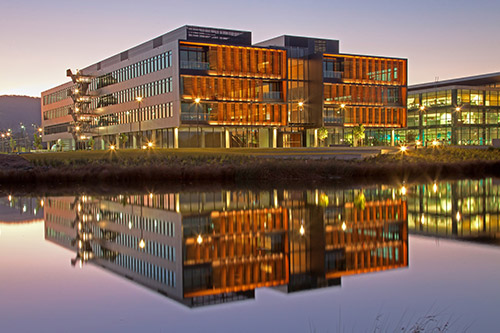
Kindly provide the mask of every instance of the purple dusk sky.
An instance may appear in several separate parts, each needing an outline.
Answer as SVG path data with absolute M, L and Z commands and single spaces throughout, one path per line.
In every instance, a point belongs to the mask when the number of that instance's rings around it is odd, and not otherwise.
M 348 53 L 401 57 L 409 59 L 409 84 L 459 77 L 500 71 L 500 44 L 497 37 L 500 32 L 500 2 L 488 0 L 423 0 L 419 1 L 357 0 L 346 1 L 326 0 L 297 1 L 293 0 L 250 0 L 192 1 L 150 0 L 133 1 L 99 0 L 73 1 L 51 0 L 1 0 L 0 5 L 0 95 L 9 94 L 40 96 L 40 92 L 67 81 L 64 70 L 82 68 L 186 24 L 248 30 L 253 32 L 253 41 L 257 42 L 278 35 L 286 34 L 339 39 L 341 52 Z

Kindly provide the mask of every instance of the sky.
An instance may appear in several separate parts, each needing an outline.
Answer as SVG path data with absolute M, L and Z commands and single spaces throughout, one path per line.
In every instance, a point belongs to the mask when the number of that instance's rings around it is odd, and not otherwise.
M 0 95 L 18 95 L 39 96 L 42 91 L 66 82 L 66 68 L 76 69 L 85 67 L 186 24 L 253 31 L 253 43 L 284 34 L 327 38 L 340 40 L 340 52 L 348 53 L 408 58 L 408 84 L 413 84 L 500 71 L 500 19 L 500 1 L 482 0 L 423 0 L 419 1 L 359 0 L 342 1 L 332 0 L 249 0 L 191 1 L 151 0 L 131 1 L 101 0 L 71 1 L 55 0 L 1 0 L 0 8 Z

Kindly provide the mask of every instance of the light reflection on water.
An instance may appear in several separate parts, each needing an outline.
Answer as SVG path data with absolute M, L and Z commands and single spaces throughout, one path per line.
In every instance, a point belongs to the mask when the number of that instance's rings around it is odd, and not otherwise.
M 406 185 L 406 189 L 382 186 L 348 189 L 335 188 L 319 189 L 226 190 L 149 193 L 98 196 L 88 195 L 30 198 L 12 196 L 0 199 L 0 229 L 9 230 L 0 237 L 1 253 L 13 253 L 10 260 L 0 257 L 2 267 L 12 272 L 0 279 L 3 286 L 16 279 L 16 272 L 26 272 L 26 266 L 37 266 L 41 276 L 50 277 L 45 283 L 55 290 L 73 285 L 73 297 L 61 297 L 51 305 L 57 311 L 78 307 L 79 301 L 102 314 L 92 317 L 96 327 L 118 329 L 117 323 L 102 316 L 107 301 L 95 304 L 89 294 L 98 298 L 104 293 L 123 300 L 132 294 L 150 310 L 153 303 L 156 309 L 148 312 L 125 302 L 117 304 L 113 316 L 121 319 L 120 311 L 132 311 L 154 328 L 164 327 L 164 316 L 151 316 L 161 310 L 177 312 L 178 322 L 172 327 L 200 330 L 191 320 L 203 318 L 212 330 L 232 331 L 236 324 L 223 321 L 220 312 L 229 310 L 225 304 L 259 317 L 248 323 L 248 331 L 271 329 L 265 323 L 293 331 L 307 331 L 311 320 L 300 315 L 308 312 L 314 323 L 328 329 L 336 329 L 340 318 L 349 331 L 356 325 L 372 331 L 377 314 L 393 314 L 416 303 L 415 314 L 427 312 L 437 300 L 439 313 L 453 304 L 451 315 L 462 317 L 462 308 L 456 304 L 457 287 L 465 302 L 481 311 L 466 318 L 464 327 L 489 313 L 480 305 L 499 307 L 500 291 L 493 281 L 500 273 L 486 258 L 500 258 L 497 247 L 486 248 L 461 242 L 435 241 L 440 238 L 496 244 L 499 225 L 498 184 L 493 179 L 412 185 Z M 1 291 L 21 304 L 45 302 L 47 295 L 37 298 L 24 289 L 1 287 Z M 42 219 L 44 242 L 37 242 L 33 232 L 40 224 L 24 224 Z M 179 308 L 172 303 L 151 302 L 152 292 L 184 306 Z M 488 276 L 482 276 L 480 268 L 463 267 L 465 258 L 488 270 Z M 464 280 L 474 283 L 477 293 L 469 296 L 463 285 Z M 275 320 L 286 313 L 295 318 L 284 324 Z M 442 284 L 443 299 L 436 300 L 433 290 Z M 2 313 L 14 312 L 4 301 L 0 301 Z M 395 326 L 405 313 L 399 312 L 392 318 Z M 120 328 L 128 330 L 140 324 L 134 321 Z M 64 327 L 45 322 L 46 327 L 57 330 Z M 146 287 L 148 292 L 136 292 L 134 285 Z M 92 279 L 99 287 L 89 285 L 82 277 Z M 201 312 L 181 310 L 189 308 L 206 309 Z M 5 328 L 18 328 L 13 320 Z M 60 246 L 72 252 L 71 259 L 67 254 Z M 36 286 L 43 289 L 41 281 L 36 279 Z M 127 317 L 119 320 L 126 322 L 132 320 Z M 115 282 L 120 276 L 128 279 Z M 207 312 L 214 316 L 207 321 Z

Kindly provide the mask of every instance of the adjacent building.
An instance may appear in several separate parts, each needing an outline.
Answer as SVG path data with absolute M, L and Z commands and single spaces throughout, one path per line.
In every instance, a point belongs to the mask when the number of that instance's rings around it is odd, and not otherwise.
M 367 144 L 394 144 L 395 130 L 406 127 L 407 59 L 344 54 L 339 53 L 339 41 L 306 37 L 284 36 L 253 44 L 251 32 L 190 26 L 185 26 L 75 72 L 67 71 L 72 81 L 42 92 L 42 116 L 43 140 L 64 149 L 88 148 L 103 149 L 113 145 L 123 148 L 139 148 L 149 145 L 168 148 L 189 147 L 295 147 L 345 144 L 352 141 L 352 127 L 361 124 L 366 127 Z M 329 134 L 324 138 L 325 128 Z
M 408 88 L 408 128 L 398 132 L 398 140 L 404 142 L 412 142 L 417 141 L 423 145 L 427 145 L 434 141 L 438 141 L 444 144 L 459 145 L 491 145 L 493 139 L 500 139 L 500 72 L 482 75 L 413 85 Z

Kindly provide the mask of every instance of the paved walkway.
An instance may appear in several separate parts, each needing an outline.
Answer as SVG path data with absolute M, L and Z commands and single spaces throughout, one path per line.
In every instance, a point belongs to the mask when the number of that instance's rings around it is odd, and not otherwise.
M 279 148 L 272 151 L 261 152 L 257 151 L 255 153 L 256 156 L 266 158 L 295 158 L 300 159 L 304 158 L 315 159 L 338 159 L 345 160 L 362 159 L 368 157 L 375 156 L 379 154 L 394 153 L 399 151 L 399 147 L 333 147 L 329 148 L 295 148 L 289 149 L 283 148 Z M 249 154 L 252 154 L 250 150 Z

